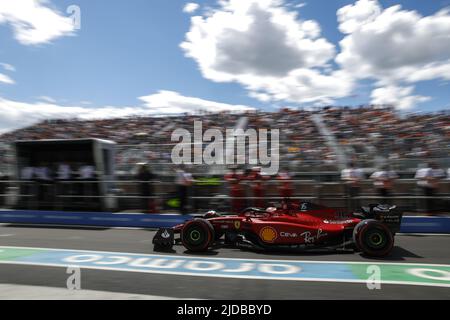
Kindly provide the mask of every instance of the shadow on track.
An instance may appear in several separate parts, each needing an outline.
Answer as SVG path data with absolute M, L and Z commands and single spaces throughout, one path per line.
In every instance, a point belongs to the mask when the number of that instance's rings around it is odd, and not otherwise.
M 378 257 L 380 258 L 374 257 L 368 257 L 361 253 L 360 254 L 361 257 L 373 260 L 386 261 L 386 262 L 393 261 L 402 261 L 407 260 L 404 258 L 416 258 L 423 259 L 424 257 L 417 255 L 414 253 L 401 247 L 395 246 L 392 251 L 390 255 L 386 257 Z
M 188 250 L 187 250 L 183 252 L 184 254 L 194 256 L 214 256 L 218 255 L 219 252 L 214 250 L 210 251 L 202 252 L 192 252 Z

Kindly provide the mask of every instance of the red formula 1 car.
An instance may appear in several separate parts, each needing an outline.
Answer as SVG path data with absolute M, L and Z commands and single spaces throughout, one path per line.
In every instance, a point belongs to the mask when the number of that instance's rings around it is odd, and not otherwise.
M 281 206 L 264 209 L 258 208 L 248 208 L 238 215 L 221 216 L 213 211 L 200 218 L 195 218 L 173 228 L 169 229 L 160 229 L 152 240 L 156 250 L 164 250 L 171 249 L 174 243 L 180 243 L 188 250 L 194 252 L 206 251 L 219 246 L 229 246 L 247 249 L 270 251 L 298 251 L 323 249 L 328 250 L 347 250 L 360 251 L 369 256 L 379 257 L 388 255 L 393 247 L 395 234 L 399 231 L 402 217 L 402 213 L 394 206 L 384 205 L 373 205 L 361 208 L 360 212 L 348 214 L 344 214 L 335 209 L 307 202 L 284 202 Z

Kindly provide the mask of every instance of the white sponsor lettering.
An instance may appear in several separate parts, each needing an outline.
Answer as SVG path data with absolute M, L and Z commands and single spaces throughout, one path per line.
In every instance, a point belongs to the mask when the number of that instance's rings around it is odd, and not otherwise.
M 169 269 L 177 268 L 185 261 L 183 260 L 179 260 L 159 259 L 143 258 L 139 258 L 129 263 L 129 266 L 135 267 L 146 268 L 150 268 Z
M 323 222 L 326 224 L 349 224 L 353 222 L 353 220 L 349 220 L 351 219 L 347 220 L 324 220 Z
M 71 263 L 81 263 L 94 262 L 102 259 L 104 257 L 100 255 L 91 254 L 87 255 L 78 255 L 65 258 L 64 261 Z
M 109 265 L 122 264 L 127 263 L 132 260 L 132 259 L 128 257 L 118 256 L 109 256 L 105 258 L 106 261 L 99 261 L 95 262 L 95 264 L 102 265 Z M 107 259 L 111 260 L 109 261 L 107 261 Z
M 197 271 L 213 271 L 222 269 L 226 266 L 222 263 L 209 261 L 192 261 L 187 263 L 184 267 L 187 269 Z
M 323 229 L 318 229 L 317 234 L 315 235 L 311 235 L 313 234 L 309 231 L 305 232 L 300 235 L 302 237 L 304 237 L 304 242 L 307 243 L 313 243 L 320 239 L 320 238 L 325 236 L 328 235 L 321 230 Z
M 294 238 L 298 237 L 298 234 L 297 233 L 281 232 L 280 231 L 280 235 L 281 237 Z
M 64 259 L 64 261 L 72 263 L 87 263 L 91 262 L 97 265 L 115 265 L 126 264 L 130 267 L 142 268 L 171 269 L 181 268 L 192 271 L 200 271 L 204 272 L 209 271 L 217 271 L 219 270 L 226 273 L 235 273 L 248 272 L 256 268 L 257 264 L 253 263 L 242 263 L 233 269 L 225 269 L 226 265 L 224 263 L 212 261 L 204 261 L 196 260 L 192 261 L 180 259 L 173 260 L 160 258 L 156 259 L 150 258 L 142 258 L 132 259 L 131 257 L 121 256 L 82 255 L 76 255 Z M 299 272 L 301 268 L 293 265 L 283 264 L 262 264 L 258 266 L 258 270 L 263 273 L 280 275 L 285 274 L 293 274 Z
M 241 272 L 247 272 L 252 270 L 255 268 L 255 264 L 253 263 L 243 263 L 242 265 L 241 263 L 237 269 L 226 269 L 222 271 L 224 272 L 234 273 Z
M 301 268 L 293 265 L 279 264 L 262 264 L 258 267 L 261 272 L 280 275 L 281 274 L 293 274 L 297 273 L 301 271 Z M 283 270 L 276 270 L 280 268 Z

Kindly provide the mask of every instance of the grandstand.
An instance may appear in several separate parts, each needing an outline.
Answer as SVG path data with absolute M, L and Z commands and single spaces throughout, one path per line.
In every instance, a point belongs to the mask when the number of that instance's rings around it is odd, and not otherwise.
M 427 114 L 399 114 L 392 107 L 380 106 L 363 106 L 358 108 L 340 107 L 327 107 L 313 111 L 283 109 L 277 112 L 257 112 L 242 114 L 223 113 L 196 115 L 182 115 L 166 117 L 134 117 L 119 119 L 105 119 L 88 121 L 76 120 L 50 120 L 0 136 L 0 162 L 3 166 L 0 170 L 5 172 L 12 159 L 8 156 L 9 144 L 18 140 L 64 139 L 94 138 L 111 140 L 118 143 L 117 168 L 118 172 L 129 172 L 136 162 L 150 162 L 156 165 L 169 165 L 171 149 L 174 144 L 170 139 L 172 131 L 177 128 L 183 128 L 192 131 L 194 121 L 202 121 L 204 130 L 212 128 L 222 130 L 234 127 L 240 118 L 248 117 L 248 128 L 280 128 L 281 161 L 292 172 L 325 172 L 339 171 L 350 161 L 356 161 L 360 167 L 370 170 L 387 163 L 391 164 L 397 171 L 413 172 L 424 159 L 433 159 L 444 168 L 450 167 L 449 156 L 450 152 L 450 111 L 445 111 Z M 203 172 L 205 168 L 196 168 Z
M 202 121 L 203 129 L 219 129 L 225 136 L 225 130 L 245 123 L 247 129 L 252 128 L 280 129 L 280 168 L 291 173 L 296 197 L 314 200 L 331 206 L 342 207 L 346 205 L 345 187 L 340 180 L 341 170 L 354 161 L 364 172 L 367 179 L 374 170 L 388 164 L 400 175 L 393 193 L 396 203 L 409 208 L 420 208 L 420 192 L 414 179 L 417 168 L 431 160 L 437 163 L 442 169 L 447 170 L 450 166 L 450 111 L 422 114 L 400 114 L 390 106 L 362 106 L 358 108 L 340 107 L 326 107 L 314 110 L 299 110 L 283 109 L 276 112 L 220 113 L 150 117 L 132 117 L 119 119 L 77 120 L 48 120 L 29 127 L 0 135 L 0 172 L 11 177 L 14 163 L 11 146 L 14 141 L 23 140 L 98 138 L 115 141 L 117 145 L 115 163 L 119 209 L 139 208 L 139 198 L 135 173 L 136 163 L 148 162 L 159 178 L 155 182 L 155 198 L 159 199 L 161 208 L 165 207 L 164 202 L 176 192 L 173 182 L 175 168 L 171 160 L 171 152 L 175 142 L 171 142 L 171 133 L 179 127 L 192 132 L 195 121 Z M 195 165 L 187 168 L 197 179 L 215 177 L 215 183 L 196 187 L 192 197 L 195 209 L 221 206 L 221 199 L 226 199 L 228 192 L 227 185 L 222 178 L 228 167 Z M 376 201 L 376 193 L 370 180 L 365 180 L 361 186 L 361 195 L 366 203 Z M 441 182 L 439 194 L 443 207 L 449 206 L 450 179 Z M 277 198 L 276 180 L 267 181 L 267 196 Z

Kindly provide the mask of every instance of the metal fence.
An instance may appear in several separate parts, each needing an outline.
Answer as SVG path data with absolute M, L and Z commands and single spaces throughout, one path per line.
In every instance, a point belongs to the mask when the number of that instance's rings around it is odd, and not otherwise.
M 309 139 L 297 140 L 280 140 L 280 167 L 286 168 L 293 172 L 304 172 L 308 171 L 317 172 L 338 171 L 340 168 L 337 158 L 334 160 L 326 158 L 322 152 L 309 154 L 306 150 L 319 149 L 327 144 L 321 137 L 313 140 Z M 171 152 L 176 143 L 158 144 L 151 144 L 143 143 L 132 145 L 118 145 L 117 150 L 116 167 L 118 171 L 129 172 L 137 162 L 150 162 L 156 171 L 170 171 L 173 166 L 171 159 Z M 444 145 L 439 148 L 439 154 L 426 157 L 413 155 L 396 158 L 390 158 L 379 151 L 372 153 L 363 153 L 353 152 L 347 155 L 349 159 L 357 158 L 357 165 L 362 168 L 372 169 L 387 164 L 391 166 L 393 170 L 402 171 L 415 171 L 420 165 L 430 161 L 437 163 L 441 168 L 450 168 L 450 145 Z M 196 165 L 191 168 L 197 173 L 206 172 L 211 168 L 206 165 Z M 339 147 L 348 150 L 350 145 L 339 145 Z M 227 167 L 222 166 L 222 173 Z M 392 140 L 393 145 L 396 140 Z
M 306 150 L 319 149 L 327 144 L 321 136 L 316 139 L 286 140 L 280 140 L 280 167 L 287 168 L 292 172 L 319 172 L 336 171 L 340 169 L 338 161 L 326 158 L 322 152 L 309 154 Z M 137 162 L 147 162 L 152 163 L 154 170 L 159 172 L 163 171 L 170 172 L 173 165 L 171 159 L 171 152 L 176 143 L 163 143 L 151 144 L 143 142 L 138 144 L 118 144 L 117 148 L 116 167 L 118 172 L 130 172 Z M 383 164 L 389 164 L 394 170 L 401 171 L 412 171 L 425 162 L 433 161 L 439 164 L 443 168 L 450 168 L 450 144 L 448 143 L 438 147 L 433 147 L 439 150 L 438 154 L 434 154 L 427 157 L 412 154 L 408 156 L 402 155 L 398 158 L 390 159 L 379 150 L 374 153 L 366 153 L 353 150 L 351 144 L 344 144 L 338 146 L 346 150 L 352 149 L 352 153 L 348 155 L 349 159 L 357 158 L 358 166 L 364 168 L 376 168 Z M 0 173 L 11 176 L 15 162 L 10 144 L 0 143 Z M 207 166 L 197 165 L 191 169 L 196 173 L 204 172 L 210 170 Z M 422 145 L 424 142 L 420 138 L 410 139 L 408 140 L 413 140 L 412 144 Z M 395 145 L 396 139 L 384 139 L 387 145 Z M 222 174 L 227 167 L 223 166 L 220 169 Z
M 75 181 L 49 182 L 25 181 L 0 181 L 0 207 L 14 209 L 42 210 L 121 211 L 168 212 L 179 211 L 177 186 L 171 181 L 156 181 L 150 182 L 130 180 L 118 180 L 116 181 Z M 359 197 L 350 197 L 346 190 L 345 184 L 341 182 L 319 182 L 315 180 L 292 180 L 294 192 L 291 199 L 309 201 L 337 208 L 346 208 L 350 210 L 360 206 L 375 203 L 385 202 L 398 205 L 409 212 L 426 212 L 427 200 L 433 200 L 436 212 L 445 213 L 450 213 L 450 180 L 442 181 L 434 197 L 425 197 L 414 179 L 397 180 L 390 197 L 380 197 L 370 180 L 361 182 Z M 262 200 L 268 206 L 284 199 L 279 195 L 278 182 L 273 180 L 264 182 L 264 197 L 255 197 L 252 191 L 252 182 L 242 182 L 246 196 L 239 198 L 230 197 L 229 183 L 219 179 L 209 181 L 198 181 L 189 189 L 188 200 L 188 207 L 190 212 L 199 212 L 211 209 L 227 212 L 231 212 L 231 201 L 238 198 L 251 207 L 256 200 Z M 143 196 L 138 188 L 143 184 L 152 184 L 153 191 L 151 196 Z M 107 185 L 106 193 L 101 192 L 100 184 Z

